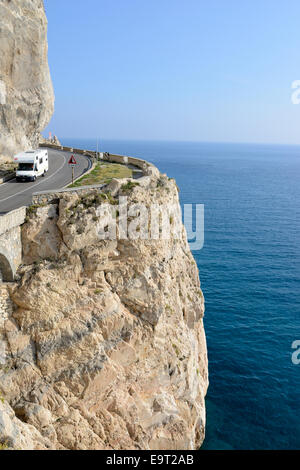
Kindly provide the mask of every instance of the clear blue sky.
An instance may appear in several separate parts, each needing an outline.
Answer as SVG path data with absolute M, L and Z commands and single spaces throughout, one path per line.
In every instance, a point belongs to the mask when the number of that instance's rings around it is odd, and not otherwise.
M 56 95 L 55 115 L 47 129 L 62 137 L 97 137 L 111 139 L 136 139 L 300 143 L 300 107 L 291 103 L 291 83 L 300 78 L 300 0 L 84 0 L 44 0 L 48 21 L 49 62 Z

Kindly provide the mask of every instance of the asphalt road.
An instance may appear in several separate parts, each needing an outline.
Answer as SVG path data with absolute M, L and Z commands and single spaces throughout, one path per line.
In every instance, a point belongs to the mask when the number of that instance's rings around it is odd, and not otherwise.
M 34 182 L 18 182 L 14 179 L 5 183 L 0 185 L 0 215 L 25 205 L 32 205 L 32 195 L 34 192 L 58 189 L 62 189 L 72 181 L 72 171 L 68 162 L 72 153 L 48 149 L 49 159 L 49 170 L 45 177 L 40 177 Z M 82 155 L 74 154 L 77 162 L 77 164 L 74 170 L 75 178 L 80 176 L 90 169 L 91 165 L 90 159 Z

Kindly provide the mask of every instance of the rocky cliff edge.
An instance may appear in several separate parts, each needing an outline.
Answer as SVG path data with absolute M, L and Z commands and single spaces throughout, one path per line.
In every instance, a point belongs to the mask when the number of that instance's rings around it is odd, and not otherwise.
M 0 373 L 0 435 L 2 444 L 10 448 L 33 449 L 196 449 L 202 444 L 205 431 L 205 398 L 208 382 L 207 355 L 203 323 L 204 303 L 196 264 L 190 251 L 182 224 L 179 239 L 151 240 L 99 239 L 99 208 L 108 203 L 114 207 L 120 195 L 128 197 L 128 203 L 172 204 L 179 208 L 178 194 L 175 182 L 165 177 L 152 175 L 141 179 L 139 184 L 114 180 L 102 194 L 92 189 L 83 196 L 76 193 L 63 194 L 46 205 L 31 208 L 28 212 L 28 219 L 23 228 L 23 242 L 24 264 L 18 272 L 18 282 L 9 290 L 14 309 L 0 324 L 0 334 L 4 341 L 6 354 Z M 115 218 L 121 217 L 116 209 Z

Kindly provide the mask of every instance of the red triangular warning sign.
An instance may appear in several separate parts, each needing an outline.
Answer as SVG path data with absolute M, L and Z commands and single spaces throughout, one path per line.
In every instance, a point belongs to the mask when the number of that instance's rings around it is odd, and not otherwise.
M 70 158 L 69 162 L 67 163 L 70 164 L 75 164 L 73 165 L 77 164 L 76 160 L 73 154 Z

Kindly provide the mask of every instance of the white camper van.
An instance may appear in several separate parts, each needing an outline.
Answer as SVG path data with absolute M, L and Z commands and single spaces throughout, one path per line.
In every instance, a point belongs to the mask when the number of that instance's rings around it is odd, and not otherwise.
M 38 150 L 33 150 L 24 152 L 19 154 L 14 157 L 14 161 L 19 164 L 16 173 L 16 181 L 35 181 L 38 176 L 45 176 L 45 175 L 49 168 L 48 155 L 48 149 L 40 149 Z

